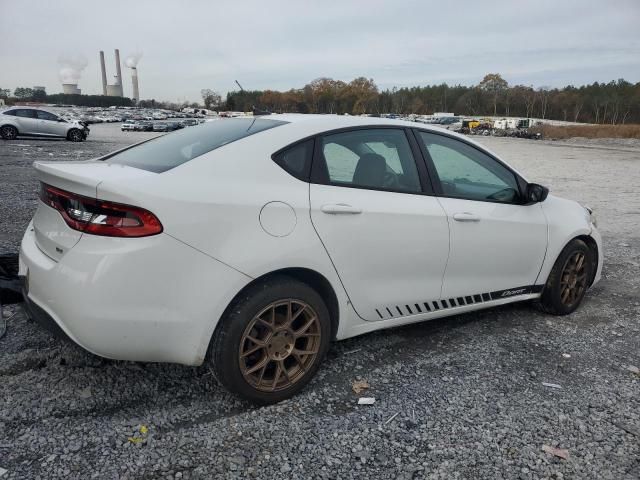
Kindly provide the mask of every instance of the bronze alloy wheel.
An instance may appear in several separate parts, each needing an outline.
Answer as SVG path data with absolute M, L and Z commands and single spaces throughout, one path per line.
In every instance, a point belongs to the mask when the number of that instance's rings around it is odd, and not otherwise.
M 318 315 L 310 305 L 302 301 L 293 299 L 284 299 L 272 303 L 255 315 L 245 329 L 240 342 L 238 356 L 241 372 L 245 380 L 255 389 L 266 392 L 275 392 L 289 387 L 299 381 L 313 364 L 319 352 L 321 343 L 321 327 Z
M 587 284 L 587 273 L 585 253 L 579 251 L 572 254 L 566 262 L 561 276 L 560 285 L 560 298 L 562 303 L 567 306 L 572 305 L 581 298 L 582 294 L 586 288 Z

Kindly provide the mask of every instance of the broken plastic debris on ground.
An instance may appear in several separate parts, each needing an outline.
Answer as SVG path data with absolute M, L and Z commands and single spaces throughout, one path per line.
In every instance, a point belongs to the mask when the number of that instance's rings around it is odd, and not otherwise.
M 366 379 L 363 379 L 359 380 L 354 380 L 351 385 L 353 390 L 355 394 L 359 394 L 364 390 L 365 390 L 371 387 L 370 386 Z
M 547 445 L 543 445 L 542 450 L 547 453 L 549 454 L 566 460 L 569 456 L 569 454 L 568 450 L 555 447 Z
M 542 385 L 548 387 L 556 389 L 560 389 L 563 388 L 559 385 L 554 383 L 542 382 Z
M 147 441 L 148 427 L 145 425 L 140 425 L 138 429 L 134 434 L 133 436 L 128 437 L 128 442 L 135 444 L 145 443 Z

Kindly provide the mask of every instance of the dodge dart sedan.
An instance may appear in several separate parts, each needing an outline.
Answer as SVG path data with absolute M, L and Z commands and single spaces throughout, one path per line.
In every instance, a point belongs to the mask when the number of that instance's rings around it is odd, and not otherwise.
M 315 374 L 332 341 L 391 327 L 463 313 L 519 301 L 534 301 L 548 314 L 567 315 L 579 307 L 587 289 L 600 279 L 602 264 L 601 240 L 591 211 L 577 203 L 550 195 L 545 187 L 530 182 L 496 155 L 464 137 L 436 127 L 387 119 L 302 115 L 273 115 L 212 121 L 135 145 L 95 160 L 35 162 L 41 186 L 39 205 L 21 243 L 20 268 L 27 308 L 34 319 L 94 354 L 114 359 L 198 365 L 209 361 L 220 382 L 233 392 L 258 403 L 277 402 L 301 390 Z

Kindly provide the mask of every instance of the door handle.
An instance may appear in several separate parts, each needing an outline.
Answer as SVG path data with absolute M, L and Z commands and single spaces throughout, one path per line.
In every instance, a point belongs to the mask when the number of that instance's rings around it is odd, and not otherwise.
M 461 213 L 457 213 L 453 215 L 453 219 L 460 222 L 476 222 L 480 221 L 480 217 L 478 215 L 467 212 L 463 212 Z
M 329 204 L 321 206 L 321 212 L 328 214 L 358 214 L 362 213 L 362 209 L 346 204 Z

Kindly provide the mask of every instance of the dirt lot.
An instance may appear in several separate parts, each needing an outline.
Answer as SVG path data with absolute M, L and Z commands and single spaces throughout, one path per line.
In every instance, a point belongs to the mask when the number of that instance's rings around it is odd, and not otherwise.
M 0 479 L 51 478 L 474 478 L 551 478 L 636 479 L 640 477 L 640 377 L 634 367 L 640 366 L 640 145 L 633 142 L 550 142 L 484 137 L 479 139 L 532 180 L 548 185 L 554 194 L 571 197 L 595 208 L 605 244 L 604 280 L 588 293 L 582 308 L 568 317 L 550 317 L 522 304 L 371 334 L 335 344 L 315 381 L 298 397 L 275 406 L 256 408 L 228 395 L 205 368 L 107 361 L 51 338 L 16 309 L 5 337 L 0 340 Z M 97 125 L 86 143 L 78 144 L 63 141 L 21 140 L 0 143 L 0 251 L 15 251 L 35 206 L 37 185 L 30 164 L 37 159 L 64 160 L 92 158 L 153 134 L 119 133 L 117 125 Z M 373 406 L 357 406 L 350 384 L 355 378 L 366 378 L 377 401 Z M 544 444 L 568 450 L 568 459 L 557 458 L 542 450 Z M 562 388 L 546 387 L 542 382 L 557 384 Z

